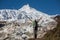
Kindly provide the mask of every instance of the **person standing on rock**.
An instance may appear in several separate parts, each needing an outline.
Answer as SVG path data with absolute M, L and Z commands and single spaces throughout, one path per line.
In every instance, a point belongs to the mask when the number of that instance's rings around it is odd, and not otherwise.
M 33 20 L 34 32 L 34 37 L 36 40 L 37 36 L 38 26 L 38 22 L 35 20 L 34 22 Z

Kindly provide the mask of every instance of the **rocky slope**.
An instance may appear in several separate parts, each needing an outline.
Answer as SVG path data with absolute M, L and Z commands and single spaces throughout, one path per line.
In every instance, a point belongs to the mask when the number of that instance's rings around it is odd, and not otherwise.
M 57 27 L 52 30 L 48 31 L 43 38 L 40 39 L 43 40 L 60 40 L 60 15 L 59 15 L 54 18 L 57 22 L 58 22 Z
M 57 26 L 52 30 L 47 31 L 47 33 L 41 38 L 33 39 L 35 38 L 28 39 L 31 40 L 60 40 L 60 15 L 58 15 L 54 17 L 54 20 L 58 21 L 57 22 Z
M 17 10 L 5 9 L 0 10 L 0 40 L 28 40 L 30 38 L 34 38 L 34 26 L 36 26 L 32 24 L 34 24 L 34 20 L 36 20 L 38 23 L 38 27 L 39 25 L 37 33 L 37 38 L 42 38 L 47 32 L 47 31 L 51 30 L 55 28 L 57 24 L 56 19 L 55 21 L 54 16 L 51 17 L 50 15 L 46 14 L 36 10 L 36 9 L 29 7 L 29 5 L 24 5 L 22 8 Z

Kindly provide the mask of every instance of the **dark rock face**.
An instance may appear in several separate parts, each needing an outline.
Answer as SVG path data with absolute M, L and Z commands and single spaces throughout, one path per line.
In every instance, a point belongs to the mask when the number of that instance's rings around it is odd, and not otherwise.
M 60 15 L 59 15 L 54 18 L 59 24 L 60 22 Z
M 0 21 L 0 28 L 4 26 L 5 26 L 6 21 Z
M 0 28 L 6 25 L 4 24 L 0 24 Z

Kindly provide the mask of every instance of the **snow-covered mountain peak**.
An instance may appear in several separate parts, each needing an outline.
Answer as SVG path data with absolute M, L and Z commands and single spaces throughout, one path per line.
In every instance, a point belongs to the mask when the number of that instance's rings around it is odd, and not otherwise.
M 46 16 L 50 17 L 51 16 L 47 14 L 37 10 L 36 9 L 29 6 L 29 4 L 28 4 L 26 5 L 25 5 L 18 10 L 19 12 L 23 11 L 29 14 L 31 14 L 36 15 L 34 14 L 39 15 L 44 16 L 42 15 Z
M 21 8 L 18 10 L 23 11 L 24 11 L 28 13 L 32 10 L 29 9 L 31 8 L 28 3 L 27 5 L 25 5 Z
M 21 20 L 22 19 L 26 20 L 30 18 L 31 20 L 35 20 L 36 18 L 36 20 L 41 18 L 42 16 L 42 20 L 50 19 L 49 20 L 51 19 L 52 20 L 50 17 L 51 16 L 47 14 L 37 10 L 29 6 L 29 4 L 28 4 L 26 5 L 25 5 L 19 9 L 18 10 L 8 9 L 4 9 L 0 10 L 0 17 L 1 15 L 0 19 L 3 20 L 7 20 L 11 21 L 16 20 Z
M 18 10 L 23 10 L 30 9 L 30 8 L 29 4 L 23 6 Z

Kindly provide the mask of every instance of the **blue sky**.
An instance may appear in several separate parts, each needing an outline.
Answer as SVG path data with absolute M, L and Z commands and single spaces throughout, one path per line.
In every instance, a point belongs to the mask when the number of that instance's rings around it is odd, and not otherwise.
M 0 0 L 0 9 L 18 9 L 22 7 L 23 5 L 27 4 L 31 5 L 29 6 L 32 7 L 40 11 L 51 15 L 56 14 L 60 14 L 60 0 Z

